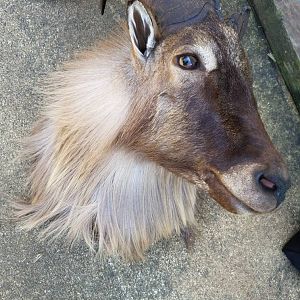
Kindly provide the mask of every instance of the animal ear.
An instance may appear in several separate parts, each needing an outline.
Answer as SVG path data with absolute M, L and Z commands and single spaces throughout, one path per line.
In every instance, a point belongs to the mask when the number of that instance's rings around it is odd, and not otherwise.
M 248 24 L 248 22 L 250 15 L 251 8 L 249 6 L 245 6 L 242 12 L 233 14 L 227 21 L 236 31 L 237 32 L 240 39 L 242 39 L 246 31 Z
M 154 17 L 150 11 L 139 1 L 129 2 L 128 11 L 128 20 L 129 32 L 134 49 L 136 53 L 139 57 L 143 59 L 147 59 L 155 47 L 157 41 L 158 33 L 158 27 Z

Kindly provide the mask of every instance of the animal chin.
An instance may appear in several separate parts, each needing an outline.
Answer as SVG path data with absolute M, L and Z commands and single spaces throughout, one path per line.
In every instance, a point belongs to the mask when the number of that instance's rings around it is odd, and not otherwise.
M 209 195 L 228 211 L 237 214 L 243 214 L 247 213 L 256 214 L 262 213 L 250 207 L 241 200 L 239 199 L 226 187 L 215 173 L 210 170 L 206 175 L 204 180 L 209 188 Z

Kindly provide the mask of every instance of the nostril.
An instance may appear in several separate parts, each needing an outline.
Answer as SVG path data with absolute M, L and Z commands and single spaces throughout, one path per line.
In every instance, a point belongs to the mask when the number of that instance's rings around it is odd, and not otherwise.
M 259 178 L 259 182 L 261 185 L 263 187 L 268 190 L 274 192 L 272 191 L 276 191 L 277 187 L 276 183 L 275 183 L 269 179 L 262 175 Z
M 266 173 L 261 172 L 256 175 L 256 179 L 258 184 L 265 193 L 268 193 L 273 194 L 277 201 L 277 206 L 279 206 L 283 201 L 285 197 L 286 192 L 290 186 L 290 181 L 288 177 L 288 179 L 284 179 L 283 177 L 274 175 L 270 175 L 270 174 L 266 175 Z

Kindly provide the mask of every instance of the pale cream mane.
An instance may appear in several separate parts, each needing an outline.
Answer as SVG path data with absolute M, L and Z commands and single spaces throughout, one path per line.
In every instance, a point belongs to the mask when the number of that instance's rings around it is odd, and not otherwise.
M 25 228 L 29 229 L 47 223 L 43 232 L 45 236 L 67 235 L 71 241 L 83 238 L 91 248 L 105 249 L 109 254 L 117 254 L 130 259 L 143 256 L 143 252 L 154 242 L 173 233 L 179 233 L 181 229 L 193 223 L 196 192 L 195 186 L 145 158 L 142 154 L 133 152 L 125 148 L 117 148 L 114 142 L 126 120 L 130 111 L 131 97 L 127 82 L 135 78 L 127 78 L 132 73 L 128 61 L 130 54 L 130 42 L 127 32 L 122 32 L 79 56 L 74 60 L 64 66 L 63 70 L 53 74 L 48 81 L 45 94 L 49 102 L 48 107 L 44 110 L 42 119 L 37 125 L 32 136 L 27 143 L 27 156 L 33 163 L 29 182 L 32 204 L 18 204 L 18 215 L 22 220 Z

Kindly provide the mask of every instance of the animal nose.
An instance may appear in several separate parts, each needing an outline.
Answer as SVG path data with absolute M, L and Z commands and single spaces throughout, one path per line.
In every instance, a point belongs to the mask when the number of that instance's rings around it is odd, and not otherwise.
M 265 172 L 259 172 L 256 177 L 257 183 L 264 193 L 269 193 L 270 195 L 274 195 L 277 201 L 277 207 L 284 201 L 285 197 L 285 195 L 291 184 L 289 178 L 284 178 L 284 176 L 278 175 L 274 175 L 267 171 L 263 171 Z

